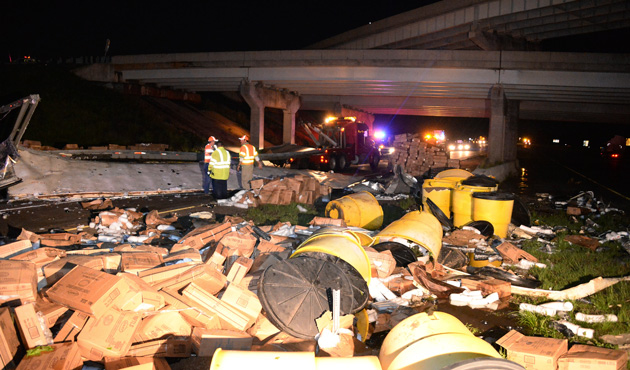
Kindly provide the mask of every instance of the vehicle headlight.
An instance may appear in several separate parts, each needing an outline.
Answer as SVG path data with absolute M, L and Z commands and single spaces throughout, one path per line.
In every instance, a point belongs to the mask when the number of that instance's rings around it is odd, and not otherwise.
M 464 147 L 464 149 L 468 150 L 469 148 L 470 150 L 470 145 L 468 144 L 467 143 Z
M 456 149 L 455 145 L 449 145 L 448 148 L 450 150 L 455 150 Z

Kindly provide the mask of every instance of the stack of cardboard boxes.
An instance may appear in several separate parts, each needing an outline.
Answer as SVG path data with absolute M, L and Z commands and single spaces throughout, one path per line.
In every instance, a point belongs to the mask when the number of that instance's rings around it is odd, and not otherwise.
M 293 202 L 305 204 L 314 204 L 315 200 L 323 196 L 329 196 L 331 191 L 331 187 L 326 185 L 321 184 L 314 178 L 309 176 L 297 175 L 299 176 L 279 178 L 271 180 L 263 179 L 259 179 L 251 181 L 252 194 L 243 197 L 241 203 L 250 200 L 254 201 L 249 203 L 255 206 L 262 204 L 271 204 L 286 205 Z
M 264 332 L 266 336 L 280 333 L 261 314 L 261 305 L 255 292 L 256 277 L 269 263 L 288 257 L 294 244 L 288 237 L 271 235 L 269 240 L 258 239 L 251 225 L 238 218 L 228 218 L 225 222 L 211 224 L 193 229 L 169 248 L 141 245 L 120 244 L 113 248 L 102 248 L 93 245 L 80 250 L 70 246 L 33 248 L 30 239 L 26 239 L 0 246 L 0 319 L 0 363 L 4 369 L 79 369 L 86 360 L 101 362 L 108 369 L 119 369 L 146 364 L 147 369 L 169 369 L 164 357 L 189 357 L 192 353 L 208 356 L 217 348 L 250 349 L 257 332 Z M 42 236 L 24 231 L 22 237 L 39 241 Z M 34 350 L 37 354 L 25 355 L 25 350 Z M 270 226 L 264 229 L 270 233 L 275 228 Z
M 449 159 L 447 154 L 443 148 L 431 145 L 424 141 L 419 134 L 401 134 L 395 136 L 393 144 L 395 149 L 392 159 L 393 163 L 404 168 L 405 172 L 413 176 L 419 176 L 423 175 L 434 168 L 460 168 L 460 164 L 459 160 L 453 159 Z

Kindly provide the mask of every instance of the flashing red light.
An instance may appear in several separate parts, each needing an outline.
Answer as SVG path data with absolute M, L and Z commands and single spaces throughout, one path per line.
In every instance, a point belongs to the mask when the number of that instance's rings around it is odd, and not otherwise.
M 617 158 L 620 156 L 617 154 L 612 154 L 611 157 L 613 158 Z

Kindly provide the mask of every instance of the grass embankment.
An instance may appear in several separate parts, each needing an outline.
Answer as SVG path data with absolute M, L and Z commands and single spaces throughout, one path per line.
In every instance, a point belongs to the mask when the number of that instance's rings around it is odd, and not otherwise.
M 564 214 L 559 213 L 545 216 L 535 214 L 537 224 L 561 228 L 554 243 L 553 253 L 546 253 L 542 242 L 531 240 L 523 242 L 522 248 L 539 259 L 539 262 L 546 264 L 547 268 L 532 268 L 529 272 L 542 282 L 541 289 L 562 290 L 587 282 L 595 277 L 622 277 L 630 274 L 630 255 L 624 250 L 619 241 L 609 241 L 602 244 L 597 251 L 592 251 L 584 247 L 572 244 L 564 240 L 565 235 L 574 234 L 587 227 L 593 228 L 599 236 L 609 231 L 617 231 L 626 230 L 630 224 L 630 218 L 618 213 L 611 213 L 591 219 L 595 224 L 584 219 L 572 218 Z M 595 330 L 595 340 L 575 336 L 570 338 L 571 342 L 592 344 L 611 347 L 597 338 L 607 334 L 615 335 L 630 332 L 630 282 L 620 282 L 593 295 L 573 301 L 574 309 L 565 320 Z M 527 334 L 558 338 L 563 338 L 562 334 L 553 328 L 551 322 L 559 317 L 549 317 L 529 312 L 519 312 L 519 321 L 524 327 Z M 616 314 L 620 322 L 589 324 L 574 319 L 577 312 L 589 314 Z M 514 296 L 513 303 L 526 302 L 536 304 L 544 303 L 546 299 L 538 299 L 521 296 Z
M 0 105 L 8 104 L 13 101 L 32 94 L 40 94 L 41 100 L 22 139 L 41 141 L 42 145 L 61 148 L 67 144 L 77 144 L 81 146 L 100 146 L 109 144 L 128 145 L 139 143 L 158 143 L 169 144 L 171 150 L 191 151 L 206 142 L 202 138 L 181 130 L 167 121 L 148 106 L 142 97 L 125 95 L 96 83 L 83 80 L 75 75 L 66 66 L 24 65 L 12 65 L 0 67 L 0 82 L 3 80 Z

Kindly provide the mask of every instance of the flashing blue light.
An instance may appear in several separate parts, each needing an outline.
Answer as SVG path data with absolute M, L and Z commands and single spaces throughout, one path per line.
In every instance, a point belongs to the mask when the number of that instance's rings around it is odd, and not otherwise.
M 380 130 L 374 132 L 374 138 L 379 139 L 384 139 L 386 135 L 384 131 Z

